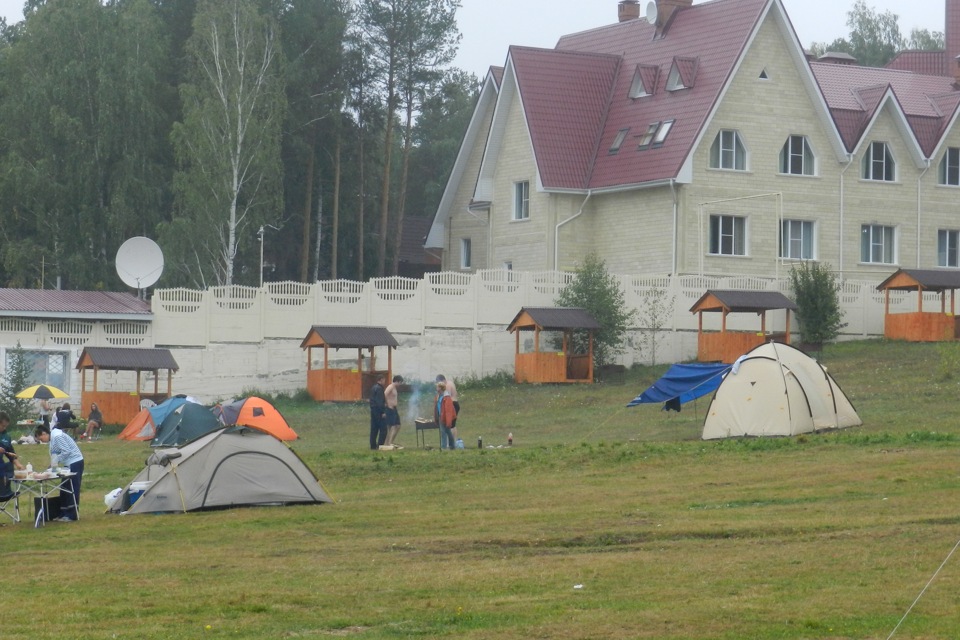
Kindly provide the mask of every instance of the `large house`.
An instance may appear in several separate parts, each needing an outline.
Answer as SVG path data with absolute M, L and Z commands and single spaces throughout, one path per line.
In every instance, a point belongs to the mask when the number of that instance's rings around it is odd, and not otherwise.
M 561 37 L 554 49 L 510 46 L 504 66 L 490 69 L 425 245 L 428 250 L 442 250 L 444 270 L 516 269 L 530 271 L 574 268 L 586 253 L 597 252 L 615 273 L 781 276 L 798 260 L 827 262 L 841 277 L 880 281 L 897 268 L 960 268 L 960 90 L 957 56 L 960 52 L 960 0 L 946 0 L 946 52 L 904 52 L 886 69 L 860 67 L 850 56 L 831 54 L 812 61 L 801 46 L 781 0 L 657 0 L 649 3 L 643 17 L 637 0 L 620 0 L 617 21 L 607 26 Z

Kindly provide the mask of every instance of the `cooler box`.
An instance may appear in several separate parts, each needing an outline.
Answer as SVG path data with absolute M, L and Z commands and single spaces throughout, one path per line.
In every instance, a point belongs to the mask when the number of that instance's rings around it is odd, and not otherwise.
M 141 481 L 139 482 L 132 482 L 129 487 L 128 492 L 128 502 L 129 506 L 132 506 L 152 484 L 152 481 Z

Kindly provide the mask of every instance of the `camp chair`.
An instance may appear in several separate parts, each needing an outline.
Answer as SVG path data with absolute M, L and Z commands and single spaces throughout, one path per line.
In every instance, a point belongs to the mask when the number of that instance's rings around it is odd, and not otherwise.
M 19 500 L 19 491 L 14 491 L 10 478 L 0 478 L 0 513 L 9 517 L 15 523 L 20 523 Z

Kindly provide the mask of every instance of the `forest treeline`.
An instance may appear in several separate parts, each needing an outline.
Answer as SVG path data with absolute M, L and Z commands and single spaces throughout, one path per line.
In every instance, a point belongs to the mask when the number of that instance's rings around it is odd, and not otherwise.
M 165 269 L 157 287 L 205 287 L 289 280 L 306 282 L 331 278 L 364 279 L 395 274 L 403 220 L 434 214 L 477 97 L 479 79 L 451 66 L 459 39 L 456 19 L 457 0 L 27 0 L 22 22 L 0 28 L 0 287 L 123 290 L 113 264 L 118 247 L 131 236 L 154 238 L 164 251 Z

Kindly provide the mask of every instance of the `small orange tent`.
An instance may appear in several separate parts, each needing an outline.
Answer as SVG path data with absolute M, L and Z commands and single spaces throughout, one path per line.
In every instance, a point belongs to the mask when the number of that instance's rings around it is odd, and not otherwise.
M 156 428 L 152 416 L 148 408 L 144 408 L 135 415 L 118 436 L 118 439 L 127 440 L 139 440 L 141 441 L 150 440 L 155 436 Z
M 293 430 L 279 411 L 269 402 L 261 398 L 252 396 L 247 398 L 220 405 L 214 408 L 214 412 L 223 424 L 245 426 L 254 428 L 267 432 L 281 440 L 294 440 L 299 437 Z

